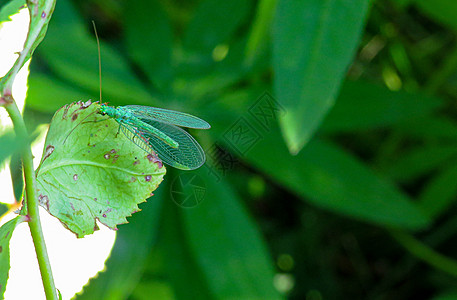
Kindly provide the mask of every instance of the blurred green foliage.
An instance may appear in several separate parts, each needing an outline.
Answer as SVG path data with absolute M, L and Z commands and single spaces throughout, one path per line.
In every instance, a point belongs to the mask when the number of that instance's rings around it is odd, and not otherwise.
M 176 198 L 182 174 L 170 169 L 156 195 L 140 206 L 143 210 L 129 218 L 130 224 L 120 226 L 115 247 L 104 272 L 90 282 L 78 299 L 342 299 L 457 299 L 456 264 L 457 126 L 457 95 L 456 4 L 453 0 L 301 1 L 265 0 L 254 1 L 110 0 L 69 1 L 59 0 L 44 40 L 32 61 L 26 110 L 30 126 L 50 118 L 57 109 L 70 102 L 97 98 L 99 92 L 97 47 L 90 20 L 95 20 L 101 39 L 103 99 L 113 105 L 142 104 L 188 112 L 207 120 L 212 126 L 211 131 L 194 133 L 206 150 L 209 162 L 193 174 L 200 180 L 192 196 L 204 201 L 192 208 L 181 208 Z

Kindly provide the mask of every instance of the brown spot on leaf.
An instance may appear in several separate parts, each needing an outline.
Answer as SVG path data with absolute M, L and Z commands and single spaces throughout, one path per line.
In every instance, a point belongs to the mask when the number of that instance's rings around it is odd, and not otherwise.
M 107 217 L 106 214 L 101 215 L 105 218 Z
M 74 181 L 77 181 L 78 180 L 78 176 L 79 175 L 75 174 L 73 176 Z
M 75 121 L 77 119 L 78 115 L 76 112 L 75 115 L 74 113 L 71 119 L 73 120 L 71 121 Z
M 53 152 L 55 148 L 54 146 L 50 145 L 49 144 L 46 148 L 43 159 L 43 161 L 49 157 Z
M 110 155 L 109 154 L 105 154 L 104 157 L 105 159 L 109 159 L 110 157 Z
M 155 155 L 153 154 L 148 154 L 147 157 L 149 161 L 153 163 L 157 163 L 158 167 L 161 168 L 163 167 L 162 161 Z
M 149 182 L 151 181 L 152 177 L 151 175 L 146 175 L 145 178 L 146 181 Z
M 156 161 L 156 162 L 159 168 L 162 168 L 163 166 L 163 164 L 161 160 L 160 160 Z
M 43 195 L 41 194 L 38 196 L 38 200 L 40 204 L 40 205 L 44 206 L 42 205 L 46 206 L 46 207 L 49 212 L 49 199 L 47 195 Z

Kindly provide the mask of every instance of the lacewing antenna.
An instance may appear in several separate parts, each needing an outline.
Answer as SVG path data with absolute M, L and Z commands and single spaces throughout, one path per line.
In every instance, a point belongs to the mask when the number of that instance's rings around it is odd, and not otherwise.
M 100 103 L 102 103 L 102 83 L 101 66 L 101 61 L 100 44 L 98 34 L 96 28 L 95 22 L 92 19 L 92 22 L 96 38 L 98 50 L 99 68 L 99 80 L 100 98 Z

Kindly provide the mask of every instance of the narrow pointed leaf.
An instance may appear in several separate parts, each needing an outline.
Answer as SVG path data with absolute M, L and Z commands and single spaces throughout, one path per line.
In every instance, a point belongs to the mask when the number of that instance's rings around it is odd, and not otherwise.
M 17 225 L 24 221 L 24 216 L 19 216 L 3 224 L 0 228 L 0 299 L 2 299 L 5 291 L 8 278 L 8 274 L 10 267 L 10 254 L 9 245 L 12 234 Z
M 195 260 L 194 254 L 188 244 L 187 235 L 185 230 L 181 213 L 182 208 L 178 207 L 169 197 L 165 201 L 162 213 L 161 223 L 162 227 L 159 247 L 167 257 L 173 257 L 173 259 L 167 259 L 164 268 L 164 272 L 173 289 L 177 299 L 197 299 L 208 300 L 213 299 L 210 289 L 201 269 L 197 264 Z M 167 182 L 166 188 L 170 193 L 170 182 Z
M 32 56 L 35 50 L 44 38 L 45 35 L 48 28 L 48 25 L 54 10 L 56 1 L 54 0 L 45 0 L 43 1 L 28 1 L 28 8 L 30 16 L 30 22 L 29 29 L 23 50 L 21 52 L 10 71 L 0 80 L 0 86 L 3 90 L 3 85 L 12 84 L 16 75 L 23 66 Z
M 183 224 L 191 251 L 194 255 L 194 259 L 204 276 L 213 295 L 218 299 L 280 299 L 281 297 L 273 285 L 273 278 L 274 274 L 272 261 L 261 235 L 243 207 L 240 200 L 229 185 L 208 173 L 207 167 L 196 170 L 192 175 L 198 178 L 192 181 L 182 178 L 182 182 L 193 186 L 191 196 L 196 197 L 204 197 L 203 201 L 197 206 L 191 209 L 181 210 Z M 191 176 L 182 172 L 180 176 Z M 176 188 L 176 180 L 172 188 Z M 186 187 L 182 187 L 185 192 Z
M 26 143 L 26 141 L 21 139 L 18 139 L 13 131 L 14 130 L 6 130 L 8 131 L 0 132 L 0 166 L 2 166 L 4 161 L 13 154 L 16 153 L 25 147 Z
M 261 54 L 261 50 L 268 45 L 269 39 L 269 35 L 274 14 L 277 2 L 277 0 L 260 0 L 257 5 L 255 18 L 251 27 L 247 42 L 245 56 L 246 54 L 246 63 L 250 64 Z
M 293 1 L 279 0 L 273 30 L 273 66 L 275 74 L 274 87 L 276 97 L 286 110 L 285 114 L 279 117 L 284 138 L 291 153 L 298 153 L 310 139 L 333 104 L 345 72 L 351 61 L 359 40 L 368 10 L 369 0 L 346 1 L 342 0 L 323 0 Z
M 450 206 L 454 204 L 456 200 L 457 190 L 457 183 L 455 179 L 457 176 L 457 166 L 454 159 L 453 161 L 449 163 L 449 167 L 444 169 L 427 183 L 419 195 L 419 203 L 424 212 L 426 212 L 432 219 L 436 219 L 440 215 L 448 211 Z

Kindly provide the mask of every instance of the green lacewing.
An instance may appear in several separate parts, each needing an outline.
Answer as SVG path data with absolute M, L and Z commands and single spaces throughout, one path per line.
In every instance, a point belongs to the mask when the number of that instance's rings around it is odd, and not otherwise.
M 209 129 L 210 125 L 205 121 L 195 116 L 185 113 L 159 108 L 135 105 L 120 106 L 115 108 L 102 104 L 100 110 L 101 114 L 114 118 L 120 124 L 120 129 L 125 135 L 129 139 L 139 147 L 148 153 L 155 152 L 160 160 L 165 163 L 178 169 L 189 170 L 195 169 L 201 166 L 205 161 L 205 154 L 203 150 L 196 140 L 188 133 L 180 127 L 199 129 Z
M 199 118 L 189 114 L 166 109 L 144 106 L 132 105 L 113 107 L 102 104 L 100 108 L 100 113 L 115 119 L 118 123 L 123 134 L 140 148 L 149 153 L 155 153 L 161 161 L 171 166 L 179 169 L 188 170 L 196 169 L 204 164 L 206 158 L 203 150 L 196 140 L 188 133 L 180 127 L 199 129 L 209 129 L 211 126 L 205 121 Z M 98 47 L 99 65 L 100 99 L 102 99 L 101 86 L 101 60 L 99 39 L 94 21 L 93 24 Z

